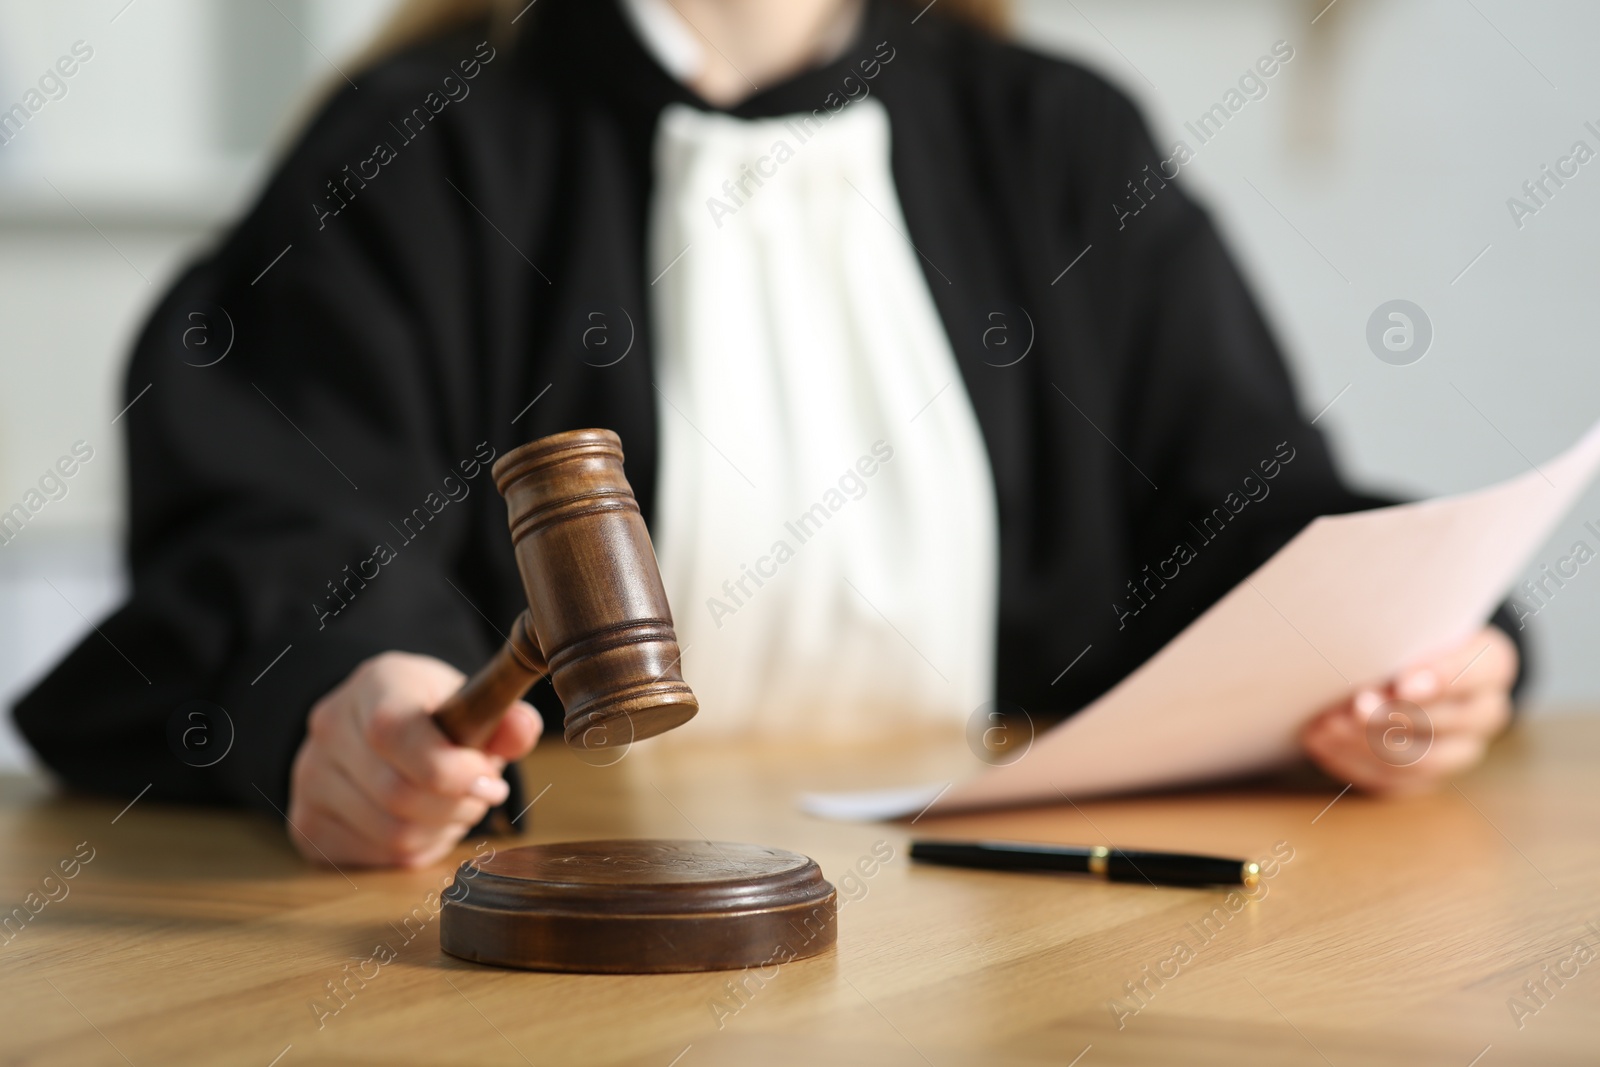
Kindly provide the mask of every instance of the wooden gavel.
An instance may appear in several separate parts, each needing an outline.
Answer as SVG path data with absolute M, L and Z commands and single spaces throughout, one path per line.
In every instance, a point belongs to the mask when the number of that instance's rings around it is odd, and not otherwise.
M 678 670 L 680 654 L 666 595 L 639 506 L 623 473 L 621 444 L 614 433 L 581 429 L 548 437 L 509 452 L 493 466 L 495 483 L 507 502 L 515 554 L 528 602 L 504 646 L 435 715 L 442 729 L 459 744 L 482 746 L 502 714 L 545 672 L 564 704 L 566 741 L 579 748 L 619 747 L 676 727 L 696 714 L 699 704 Z M 837 894 L 812 859 L 779 849 L 725 842 L 664 840 L 550 841 L 464 861 L 440 908 L 439 946 L 456 957 L 485 964 L 577 973 L 659 973 L 748 968 L 773 962 L 776 944 L 789 961 L 827 951 L 837 940 Z
M 565 709 L 564 734 L 570 746 L 588 749 L 623 746 L 679 726 L 697 713 L 699 703 L 681 675 L 679 649 L 663 584 L 643 517 L 623 470 L 623 453 L 616 433 L 593 428 L 554 434 L 509 451 L 493 465 L 495 484 L 507 503 L 511 537 L 529 608 L 517 617 L 506 644 L 433 715 L 444 732 L 458 744 L 481 748 L 506 710 L 547 673 Z

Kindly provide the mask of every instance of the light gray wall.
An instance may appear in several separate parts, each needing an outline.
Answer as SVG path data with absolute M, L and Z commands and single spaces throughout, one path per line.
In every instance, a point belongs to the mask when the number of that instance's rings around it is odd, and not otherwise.
M 1600 214 L 1600 159 L 1588 165 L 1518 230 L 1504 202 L 1581 137 L 1600 150 L 1584 120 L 1600 121 L 1600 74 L 1585 52 L 1600 35 L 1600 8 L 1574 0 L 1514 4 L 1511 0 L 1340 0 L 1312 26 L 1321 5 L 1287 0 L 1025 0 L 1020 23 L 1028 41 L 1093 65 L 1140 100 L 1163 147 L 1186 135 L 1182 126 L 1218 100 L 1279 39 L 1297 55 L 1184 169 L 1184 182 L 1216 212 L 1290 354 L 1308 414 L 1339 398 L 1320 420 L 1353 478 L 1409 494 L 1454 493 L 1510 476 L 1556 453 L 1600 415 L 1600 365 L 1591 354 Z M 296 95 L 336 74 L 393 0 L 277 0 L 193 0 L 0 0 L 0 108 L 7 107 L 78 39 L 96 53 L 0 156 L 0 503 L 11 504 L 78 438 L 92 443 L 96 457 L 0 557 L 0 700 L 8 701 L 113 604 L 120 591 L 113 541 L 120 513 L 119 371 L 140 319 L 178 269 L 252 193 L 270 143 L 289 123 Z M 1541 658 L 1538 698 L 1600 707 L 1600 667 L 1588 653 L 1600 632 L 1600 578 L 1584 570 L 1534 621 Z M 1364 341 L 1367 319 L 1379 304 L 1400 297 L 1422 306 L 1436 333 L 1427 357 L 1407 367 L 1380 363 Z M 1600 518 L 1600 493 L 1590 493 L 1541 562 L 1579 535 L 1580 518 Z M 0 727 L 0 766 L 26 758 L 8 727 Z

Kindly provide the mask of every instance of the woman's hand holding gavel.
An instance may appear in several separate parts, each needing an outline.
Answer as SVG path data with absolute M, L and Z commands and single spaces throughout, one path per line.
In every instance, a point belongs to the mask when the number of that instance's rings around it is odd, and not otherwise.
M 390 651 L 365 661 L 312 708 L 307 733 L 292 766 L 288 819 L 292 842 L 307 859 L 320 864 L 363 866 L 425 866 L 445 856 L 491 807 L 505 800 L 508 788 L 502 774 L 506 764 L 527 755 L 541 734 L 543 722 L 524 700 L 513 704 L 480 750 L 453 744 L 434 720 L 432 713 L 460 689 L 465 677 L 451 665 L 430 657 Z
M 541 719 L 521 697 L 546 672 L 565 708 L 565 737 L 574 747 L 624 746 L 683 724 L 699 707 L 681 673 L 679 649 L 649 536 L 624 470 L 620 440 L 608 430 L 578 430 L 552 435 L 506 453 L 494 466 L 496 486 L 507 501 L 510 531 L 529 607 L 513 623 L 505 644 L 465 685 L 462 673 L 434 658 L 390 651 L 365 661 L 311 710 L 307 735 L 291 767 L 290 836 L 307 859 L 332 864 L 421 866 L 440 859 L 507 793 L 503 767 L 528 753 L 541 733 Z

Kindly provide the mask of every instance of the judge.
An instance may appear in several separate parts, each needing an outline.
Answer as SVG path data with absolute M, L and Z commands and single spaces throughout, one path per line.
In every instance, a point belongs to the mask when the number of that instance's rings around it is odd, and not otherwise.
M 20 729 L 66 783 L 106 793 L 257 806 L 285 817 L 297 848 L 319 863 L 424 864 L 443 856 L 493 805 L 522 809 L 509 767 L 540 735 L 540 714 L 519 703 L 483 753 L 450 745 L 427 716 L 489 652 L 522 605 L 520 581 L 487 464 L 516 444 L 577 426 L 616 429 L 657 549 L 690 680 L 703 702 L 697 733 L 852 736 L 967 718 L 995 700 L 1043 719 L 1076 711 L 1128 673 L 1316 516 L 1375 505 L 1339 482 L 1323 439 L 1303 420 L 1274 339 L 1206 213 L 1171 181 L 1132 215 L 1121 205 L 1163 160 L 1129 101 L 1086 70 L 999 41 L 995 2 L 863 0 L 423 0 L 405 8 L 379 55 L 322 109 L 237 229 L 177 282 L 145 327 L 128 372 L 131 596 L 17 706 Z M 1304 732 L 1306 754 L 1335 778 L 1378 793 L 1424 788 L 1474 763 L 1507 720 L 1519 653 L 1503 630 L 1491 626 L 1456 650 L 1324 711 Z M 1423 705 L 1437 734 L 1423 760 L 1395 768 L 1366 744 L 1364 722 L 1394 695 Z M 168 721 L 196 699 L 224 708 L 236 734 L 226 757 L 192 768 L 169 748 Z M 545 688 L 532 699 L 546 715 L 560 710 Z

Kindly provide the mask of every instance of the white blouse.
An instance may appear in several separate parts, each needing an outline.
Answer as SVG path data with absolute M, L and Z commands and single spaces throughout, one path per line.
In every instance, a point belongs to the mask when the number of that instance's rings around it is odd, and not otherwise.
M 655 324 L 660 465 L 653 535 L 689 681 L 702 702 L 694 733 L 849 736 L 892 730 L 912 720 L 962 721 L 992 697 L 998 592 L 998 523 L 992 475 L 979 425 L 908 233 L 890 170 L 890 127 L 886 109 L 868 96 L 820 123 L 812 117 L 748 121 L 674 104 L 662 112 L 656 136 L 647 272 Z M 622 0 L 631 22 L 665 68 L 681 78 L 699 67 L 692 36 L 660 29 L 681 22 L 665 0 Z

